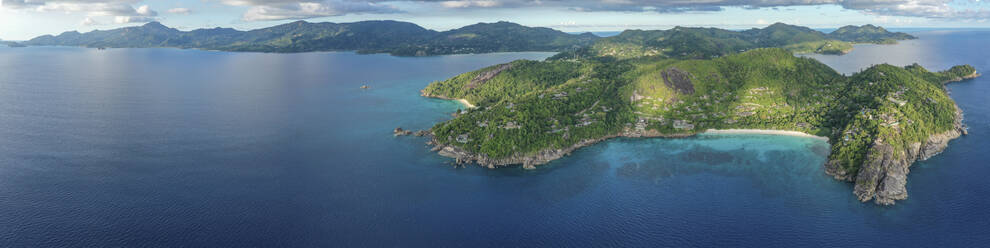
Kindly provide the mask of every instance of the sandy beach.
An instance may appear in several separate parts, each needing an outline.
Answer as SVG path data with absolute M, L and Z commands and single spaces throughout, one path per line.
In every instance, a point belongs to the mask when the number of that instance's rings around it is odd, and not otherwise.
M 753 134 L 776 135 L 782 135 L 804 137 L 819 139 L 826 141 L 829 139 L 826 137 L 817 136 L 801 132 L 795 131 L 773 130 L 749 129 L 725 129 L 723 130 L 709 129 L 704 132 L 706 134 Z
M 457 99 L 457 101 L 469 108 L 476 108 L 476 106 L 472 104 L 465 99 Z

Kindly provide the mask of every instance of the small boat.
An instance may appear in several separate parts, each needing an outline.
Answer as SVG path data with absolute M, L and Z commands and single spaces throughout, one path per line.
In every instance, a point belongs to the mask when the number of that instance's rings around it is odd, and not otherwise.
M 369 89 L 370 87 L 366 85 L 363 85 L 359 88 L 364 89 Z

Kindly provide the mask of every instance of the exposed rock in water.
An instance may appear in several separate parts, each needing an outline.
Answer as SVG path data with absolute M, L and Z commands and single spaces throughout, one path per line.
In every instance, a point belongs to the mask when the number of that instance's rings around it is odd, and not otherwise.
M 426 130 L 421 130 L 414 132 L 414 134 L 412 135 L 419 137 L 431 135 L 431 132 L 430 132 Z
M 410 135 L 413 133 L 412 131 L 404 130 L 400 127 L 398 127 L 393 130 L 393 135 L 397 137 L 398 136 L 403 136 Z

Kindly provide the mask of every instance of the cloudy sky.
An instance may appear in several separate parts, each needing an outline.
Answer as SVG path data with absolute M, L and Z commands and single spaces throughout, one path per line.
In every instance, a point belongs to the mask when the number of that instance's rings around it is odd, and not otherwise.
M 0 39 L 23 40 L 45 34 L 56 34 L 70 30 L 85 31 L 135 25 L 155 21 L 184 30 L 215 27 L 231 27 L 241 29 L 259 28 L 297 20 L 343 22 L 389 19 L 413 22 L 432 29 L 445 30 L 479 22 L 510 21 L 532 26 L 545 26 L 567 31 L 612 31 L 636 28 L 641 29 L 667 28 L 678 25 L 735 28 L 761 27 L 774 22 L 782 22 L 820 28 L 838 27 L 843 25 L 872 23 L 890 27 L 990 27 L 988 5 L 980 0 L 698 0 L 578 0 L 574 1 L 554 0 L 403 0 L 393 1 L 371 0 L 0 0 Z

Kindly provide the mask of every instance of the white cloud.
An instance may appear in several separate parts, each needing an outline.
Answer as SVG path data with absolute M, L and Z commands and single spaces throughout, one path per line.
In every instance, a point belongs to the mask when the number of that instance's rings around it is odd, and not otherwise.
M 102 24 L 97 17 L 113 17 L 113 23 L 126 23 L 155 21 L 158 13 L 147 5 L 141 5 L 136 8 L 133 6 L 141 0 L 0 0 L 0 7 L 7 9 L 12 9 L 26 11 L 64 13 L 68 14 L 81 13 L 87 16 L 80 23 L 83 25 L 98 25 Z
M 795 6 L 809 6 L 832 5 L 877 16 L 920 17 L 939 19 L 966 19 L 977 20 L 990 18 L 990 12 L 980 7 L 987 1 L 969 0 L 700 0 L 696 1 L 692 0 L 203 0 L 222 3 L 228 5 L 248 7 L 242 18 L 249 21 L 260 20 L 305 19 L 309 18 L 366 13 L 393 13 L 401 11 L 391 5 L 405 6 L 421 4 L 431 7 L 454 9 L 489 8 L 517 8 L 536 7 L 559 8 L 581 11 L 653 12 L 660 13 L 697 12 L 708 12 L 721 11 L 727 7 L 750 8 L 773 8 Z M 38 11 L 75 13 L 82 12 L 90 16 L 129 16 L 152 17 L 158 14 L 146 6 L 133 8 L 143 0 L 0 0 L 0 7 L 7 9 L 32 9 Z M 190 12 L 184 8 L 176 8 L 168 12 L 174 14 L 185 14 Z
M 440 2 L 441 6 L 448 8 L 460 8 L 477 7 L 488 8 L 493 7 L 497 7 L 502 5 L 502 3 L 498 1 L 484 0 L 479 1 L 473 0 L 463 0 L 459 1 L 444 1 Z
M 233 0 L 223 2 L 230 5 L 246 5 L 251 6 L 243 16 L 243 20 L 252 21 L 277 20 L 296 19 L 304 19 L 320 17 L 335 16 L 356 13 L 393 13 L 399 10 L 389 5 L 371 2 L 355 1 L 333 0 L 327 0 L 316 2 L 294 2 L 283 0 L 265 1 Z
M 301 19 L 324 16 L 333 16 L 354 13 L 379 13 L 383 11 L 395 11 L 394 8 L 379 8 L 386 6 L 381 2 L 430 4 L 439 7 L 453 9 L 486 8 L 544 7 L 561 8 L 586 12 L 595 11 L 646 12 L 668 13 L 687 12 L 706 12 L 721 11 L 728 7 L 737 7 L 750 9 L 801 6 L 835 5 L 848 9 L 879 16 L 923 17 L 932 18 L 959 19 L 990 19 L 990 13 L 982 9 L 961 9 L 950 6 L 951 2 L 960 0 L 702 0 L 698 1 L 688 0 L 215 0 L 229 5 L 252 6 L 245 15 L 245 20 Z M 976 0 L 967 0 L 973 4 L 982 4 Z
M 173 8 L 166 11 L 169 13 L 174 14 L 181 14 L 186 15 L 191 13 L 193 11 L 187 8 Z
M 2 0 L 1 7 L 9 9 L 26 9 L 41 12 L 85 13 L 89 16 L 157 16 L 156 12 L 146 5 L 135 8 L 131 5 L 138 1 L 132 0 L 57 0 L 53 1 L 37 0 Z
M 144 6 L 141 6 L 136 9 L 136 13 L 140 16 L 157 16 L 157 12 L 154 11 L 150 9 L 150 7 L 146 5 L 142 5 Z
M 118 24 L 135 23 L 144 23 L 149 22 L 156 21 L 156 19 L 152 17 L 136 16 L 116 16 L 114 19 L 114 23 Z
M 100 24 L 91 17 L 86 17 L 82 22 L 81 20 L 81 24 L 85 26 L 98 25 Z

